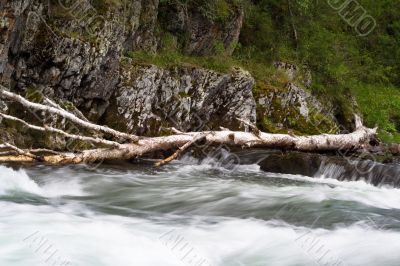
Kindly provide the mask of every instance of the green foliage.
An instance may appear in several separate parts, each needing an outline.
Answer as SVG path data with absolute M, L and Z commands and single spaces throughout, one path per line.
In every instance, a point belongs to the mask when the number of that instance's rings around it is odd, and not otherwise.
M 388 142 L 400 142 L 400 90 L 392 86 L 372 85 L 357 83 L 352 86 L 352 90 L 355 94 L 361 110 L 364 116 L 365 122 L 367 126 L 372 127 L 378 126 L 380 135 L 382 139 Z

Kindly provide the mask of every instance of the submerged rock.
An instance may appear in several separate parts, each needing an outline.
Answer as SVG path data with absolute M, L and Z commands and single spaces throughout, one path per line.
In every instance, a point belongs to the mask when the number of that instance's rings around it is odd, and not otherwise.
M 381 186 L 400 187 L 400 164 L 386 164 L 375 161 L 371 155 L 362 154 L 358 156 L 356 155 L 332 156 L 316 154 L 293 152 L 281 154 L 271 154 L 259 163 L 260 167 L 263 171 L 284 174 L 300 175 L 318 178 L 329 178 L 336 179 L 340 181 L 358 181 L 362 180 L 375 186 Z

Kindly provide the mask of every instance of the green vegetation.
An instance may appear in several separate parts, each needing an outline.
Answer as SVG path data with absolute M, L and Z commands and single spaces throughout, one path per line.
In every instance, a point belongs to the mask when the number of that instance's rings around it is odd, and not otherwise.
M 352 90 L 356 96 L 361 109 L 365 116 L 365 122 L 367 126 L 372 127 L 378 126 L 379 128 L 380 137 L 387 142 L 400 142 L 400 89 L 391 86 L 389 87 L 382 86 L 366 85 L 361 83 L 354 85 Z

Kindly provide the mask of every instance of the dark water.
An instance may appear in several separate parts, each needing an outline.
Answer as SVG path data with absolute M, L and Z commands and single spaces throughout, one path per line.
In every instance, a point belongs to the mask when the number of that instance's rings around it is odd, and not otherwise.
M 377 188 L 362 182 L 342 182 L 324 178 L 332 169 L 321 169 L 319 178 L 272 174 L 260 171 L 258 165 L 245 165 L 229 170 L 208 159 L 201 162 L 188 157 L 160 169 L 154 169 L 147 163 L 115 165 L 102 165 L 96 169 L 80 166 L 57 167 L 35 166 L 17 170 L 0 165 L 0 265 L 62 265 L 101 266 L 149 265 L 246 266 L 366 265 L 400 266 L 400 190 L 389 188 Z

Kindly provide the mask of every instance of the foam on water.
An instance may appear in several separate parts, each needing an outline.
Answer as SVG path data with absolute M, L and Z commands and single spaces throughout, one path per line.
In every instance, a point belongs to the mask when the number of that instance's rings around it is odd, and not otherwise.
M 18 192 L 35 194 L 46 197 L 53 197 L 70 195 L 71 196 L 82 196 L 83 193 L 81 185 L 78 179 L 71 176 L 66 176 L 64 178 L 65 173 L 58 176 L 56 171 L 50 173 L 50 176 L 46 177 L 42 177 L 43 185 L 41 186 L 28 175 L 25 170 L 14 170 L 4 166 L 0 166 L 0 195 L 6 195 L 12 193 L 18 193 Z
M 24 170 L 15 171 L 13 169 L 2 166 L 0 166 L 0 195 L 3 195 L 12 192 L 20 191 L 27 192 L 35 194 L 39 194 L 43 193 L 42 189 L 28 176 Z
M 299 187 L 297 186 L 281 188 L 281 190 L 285 191 L 292 196 L 298 196 L 305 195 L 304 199 L 309 201 L 320 202 L 328 199 L 332 199 L 359 202 L 363 204 L 380 208 L 391 209 L 400 209 L 400 189 L 385 187 L 376 187 L 363 181 L 339 181 L 335 179 L 320 177 L 319 178 L 315 177 L 314 178 L 303 176 L 280 174 L 275 174 L 277 177 L 285 179 L 314 183 L 318 185 L 318 190 L 313 186 L 305 186 Z
M 34 243 L 29 236 L 36 232 L 58 250 L 58 254 L 73 265 L 95 266 L 110 265 L 116 266 L 131 265 L 156 266 L 161 265 L 193 265 L 186 258 L 182 259 L 185 250 L 193 261 L 205 260 L 210 265 L 230 266 L 239 265 L 253 266 L 264 265 L 284 266 L 311 265 L 319 261 L 332 264 L 319 264 L 323 265 L 334 265 L 334 261 L 343 263 L 335 265 L 399 265 L 400 233 L 382 230 L 375 228 L 356 224 L 347 228 L 338 228 L 333 230 L 313 229 L 292 226 L 281 222 L 270 222 L 248 219 L 222 219 L 211 224 L 195 222 L 185 226 L 152 222 L 144 219 L 87 214 L 83 216 L 74 214 L 68 205 L 60 208 L 14 204 L 0 204 L 2 211 L 0 218 L 2 237 L 0 244 L 0 265 L 42 265 L 41 249 L 35 252 L 39 245 Z
M 370 222 L 365 214 L 380 218 L 390 209 L 393 213 L 393 220 L 400 219 L 395 211 L 400 208 L 400 190 L 374 187 L 364 182 L 342 182 L 331 179 L 263 173 L 257 165 L 245 165 L 230 169 L 211 160 L 201 161 L 186 158 L 162 169 L 152 170 L 145 166 L 141 169 L 112 170 L 103 168 L 87 171 L 75 167 L 16 170 L 0 166 L 0 196 L 27 193 L 49 198 L 59 198 L 59 202 L 39 205 L 22 202 L 0 201 L 0 265 L 13 266 L 46 265 L 43 251 L 29 236 L 35 233 L 58 250 L 59 256 L 77 266 L 109 266 L 138 265 L 143 266 L 176 265 L 189 266 L 204 260 L 203 266 L 259 266 L 263 265 L 284 266 L 331 265 L 395 266 L 400 265 L 400 230 L 394 228 L 389 220 L 387 228 Z M 270 206 L 289 204 L 314 208 L 328 213 L 335 218 L 343 209 L 350 214 L 355 210 L 347 202 L 354 204 L 365 210 L 356 221 L 316 226 L 302 215 L 290 218 L 305 219 L 301 226 L 268 213 Z M 337 207 L 328 209 L 324 203 L 329 200 L 337 201 Z M 110 208 L 129 210 L 132 212 L 109 211 Z M 192 261 L 183 256 L 190 250 Z M 285 181 L 277 185 L 276 180 Z

